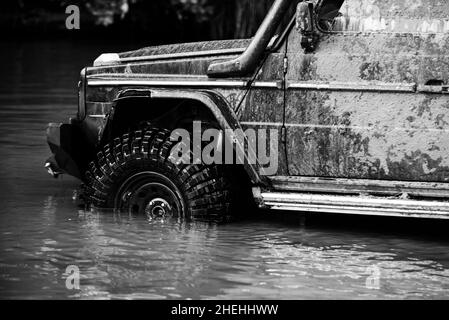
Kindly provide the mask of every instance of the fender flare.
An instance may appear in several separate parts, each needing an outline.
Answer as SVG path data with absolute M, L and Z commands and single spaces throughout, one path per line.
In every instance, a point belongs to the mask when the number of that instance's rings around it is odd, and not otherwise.
M 119 107 L 121 101 L 138 98 L 147 99 L 177 99 L 192 100 L 202 104 L 204 106 L 210 110 L 222 130 L 231 130 L 234 132 L 239 129 L 244 132 L 234 112 L 229 104 L 223 96 L 213 91 L 207 90 L 192 91 L 188 90 L 140 89 L 126 89 L 119 92 L 114 102 L 113 110 Z M 245 159 L 244 167 L 252 183 L 258 185 L 268 183 L 264 177 L 259 174 L 260 165 L 248 163 L 248 152 L 243 152 Z M 245 149 L 246 137 L 243 145 L 237 140 L 232 140 L 236 148 L 239 148 L 244 151 Z

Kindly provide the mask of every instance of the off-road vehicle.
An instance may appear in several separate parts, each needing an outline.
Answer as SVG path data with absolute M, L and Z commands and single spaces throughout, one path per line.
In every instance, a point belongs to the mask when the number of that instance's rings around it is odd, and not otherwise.
M 148 47 L 135 51 L 100 55 L 92 66 L 82 70 L 79 85 L 79 107 L 77 117 L 68 124 L 49 124 L 48 141 L 54 156 L 45 164 L 50 174 L 68 173 L 84 181 L 88 201 L 93 205 L 158 215 L 171 215 L 194 218 L 222 218 L 239 212 L 239 200 L 252 199 L 259 207 L 294 211 L 438 218 L 449 218 L 449 7 L 446 0 L 326 0 L 312 1 L 276 0 L 254 37 L 246 40 L 217 41 Z M 278 136 L 255 146 L 276 147 L 276 171 L 267 175 L 261 163 L 248 161 L 250 157 L 245 151 L 243 165 L 221 165 L 201 162 L 186 163 L 172 160 L 172 150 L 178 142 L 172 139 L 172 131 L 181 128 L 192 133 L 194 122 L 201 122 L 203 132 L 211 128 L 239 132 L 249 129 L 274 130 Z M 223 140 L 232 143 L 235 152 L 248 149 L 249 139 L 237 139 L 231 134 L 223 134 Z M 290 22 L 283 28 L 282 23 L 287 17 Z

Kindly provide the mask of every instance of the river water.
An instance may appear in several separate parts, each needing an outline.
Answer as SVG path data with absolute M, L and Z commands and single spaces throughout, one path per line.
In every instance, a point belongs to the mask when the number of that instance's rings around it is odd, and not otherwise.
M 449 298 L 449 241 L 445 226 L 438 222 L 407 223 L 392 219 L 358 220 L 354 218 L 333 218 L 328 221 L 325 215 L 300 221 L 298 216 L 273 215 L 222 225 L 155 220 L 150 222 L 146 217 L 84 211 L 75 200 L 79 182 L 70 177 L 54 180 L 43 169 L 44 160 L 50 155 L 45 139 L 45 129 L 48 122 L 63 122 L 76 113 L 76 85 L 80 70 L 102 52 L 126 50 L 133 46 L 91 43 L 29 41 L 25 43 L 1 43 L 0 86 L 0 298 L 36 299 L 106 299 L 110 298 L 203 299 L 374 299 Z M 80 271 L 80 289 L 70 290 L 66 287 L 67 267 L 75 265 Z

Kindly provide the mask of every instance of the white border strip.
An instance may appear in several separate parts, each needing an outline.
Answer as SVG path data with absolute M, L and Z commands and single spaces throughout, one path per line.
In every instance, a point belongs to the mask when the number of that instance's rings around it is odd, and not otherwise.
M 417 89 L 417 85 L 413 83 L 414 84 L 396 83 L 361 83 L 319 82 L 287 82 L 287 89 L 314 90 L 325 90 L 348 91 L 362 91 L 385 92 L 409 92 L 414 93 Z
M 320 129 L 345 130 L 360 130 L 364 131 L 373 130 L 377 130 L 381 132 L 386 130 L 390 131 L 394 130 L 399 131 L 411 132 L 412 131 L 419 131 L 444 133 L 448 132 L 449 134 L 449 129 L 445 129 L 425 128 L 421 127 L 417 128 L 408 127 L 400 127 L 388 128 L 372 126 L 364 126 L 348 125 L 350 126 L 342 125 L 328 125 L 307 123 L 299 124 L 292 123 L 272 122 L 252 122 L 244 121 L 239 123 L 242 125 L 249 126 L 261 126 L 280 127 L 284 126 L 288 128 Z
M 92 78 L 88 80 L 88 86 L 95 87 L 120 86 L 137 86 L 160 87 L 196 87 L 194 88 L 202 87 L 206 88 L 210 87 L 227 88 L 245 88 L 249 85 L 247 81 L 230 80 L 229 81 L 223 80 L 154 80 L 134 79 L 130 80 L 108 79 L 98 79 Z M 280 85 L 276 82 L 256 82 L 251 86 L 257 88 L 261 88 L 278 89 Z

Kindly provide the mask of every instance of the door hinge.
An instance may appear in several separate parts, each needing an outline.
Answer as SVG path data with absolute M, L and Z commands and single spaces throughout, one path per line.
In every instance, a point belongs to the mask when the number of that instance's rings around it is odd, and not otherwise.
M 429 85 L 420 85 L 417 87 L 417 91 L 423 93 L 439 93 L 448 94 L 449 92 L 449 86 L 447 85 L 441 85 L 437 86 Z
M 286 143 L 287 139 L 287 133 L 286 128 L 287 127 L 283 126 L 281 128 L 281 141 L 282 143 Z
M 288 71 L 288 58 L 286 57 L 284 57 L 283 64 L 283 71 L 284 75 L 286 75 Z

